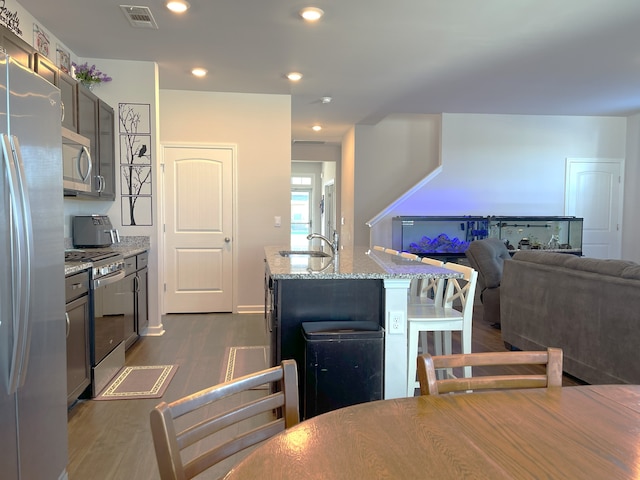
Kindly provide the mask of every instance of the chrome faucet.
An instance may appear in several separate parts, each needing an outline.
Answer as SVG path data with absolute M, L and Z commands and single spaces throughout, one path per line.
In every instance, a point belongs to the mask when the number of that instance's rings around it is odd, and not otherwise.
M 318 233 L 312 233 L 307 236 L 308 241 L 314 238 L 318 238 L 322 240 L 328 244 L 332 251 L 333 256 L 339 252 L 339 237 L 338 233 L 334 229 L 333 236 L 333 242 L 326 237 Z

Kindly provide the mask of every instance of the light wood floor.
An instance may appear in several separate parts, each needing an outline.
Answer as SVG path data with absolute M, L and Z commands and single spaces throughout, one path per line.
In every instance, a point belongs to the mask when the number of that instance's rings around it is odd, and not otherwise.
M 162 399 L 98 401 L 88 400 L 81 401 L 69 411 L 69 479 L 74 480 L 88 479 L 97 480 L 155 480 L 159 479 L 149 426 L 149 411 L 162 400 L 171 401 L 219 382 L 223 373 L 226 348 L 232 346 L 266 345 L 268 341 L 262 315 L 211 314 L 207 315 L 171 315 L 164 318 L 163 322 L 166 332 L 162 337 L 142 337 L 127 353 L 127 365 L 146 365 L 179 364 L 178 370 Z M 481 321 L 481 310 L 474 316 L 473 351 L 499 351 L 505 349 L 499 331 Z M 238 457 L 209 470 L 198 478 L 204 479 L 216 479 L 225 474 Z M 564 385 L 576 385 L 576 380 L 565 376 Z

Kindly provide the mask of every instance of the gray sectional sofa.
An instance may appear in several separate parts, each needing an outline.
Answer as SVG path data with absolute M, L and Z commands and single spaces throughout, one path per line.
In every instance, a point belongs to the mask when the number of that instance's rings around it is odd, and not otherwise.
M 520 251 L 510 260 L 505 262 L 500 294 L 502 337 L 507 345 L 522 350 L 539 350 L 550 346 L 563 348 L 564 356 L 564 371 L 590 384 L 617 383 L 629 383 L 640 384 L 640 265 L 627 261 L 584 258 L 566 254 L 537 251 Z

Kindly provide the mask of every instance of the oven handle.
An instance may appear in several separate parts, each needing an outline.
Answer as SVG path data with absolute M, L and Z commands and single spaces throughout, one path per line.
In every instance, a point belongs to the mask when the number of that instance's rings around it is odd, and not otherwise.
M 93 282 L 93 288 L 94 290 L 111 284 L 121 280 L 125 277 L 125 270 L 119 270 L 117 273 L 111 274 L 107 276 L 96 279 Z

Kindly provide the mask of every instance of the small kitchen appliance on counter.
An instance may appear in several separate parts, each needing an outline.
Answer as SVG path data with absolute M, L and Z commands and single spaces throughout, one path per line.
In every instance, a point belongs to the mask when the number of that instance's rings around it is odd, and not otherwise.
M 86 216 L 74 216 L 72 227 L 73 243 L 76 248 L 104 248 L 120 242 L 120 238 L 118 230 L 114 229 L 108 216 L 106 215 L 90 215 Z

